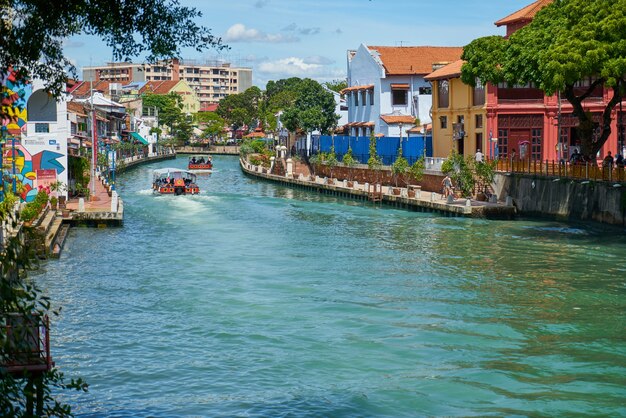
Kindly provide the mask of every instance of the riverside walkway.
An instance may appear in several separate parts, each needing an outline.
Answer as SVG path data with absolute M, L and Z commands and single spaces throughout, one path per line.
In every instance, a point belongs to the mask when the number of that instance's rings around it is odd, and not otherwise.
M 280 183 L 292 187 L 316 191 L 331 195 L 366 201 L 378 201 L 387 205 L 415 211 L 430 212 L 438 212 L 444 215 L 496 219 L 512 219 L 516 214 L 516 209 L 511 202 L 486 202 L 462 198 L 451 198 L 445 199 L 439 193 L 416 190 L 414 196 L 409 197 L 409 192 L 407 188 L 402 188 L 400 195 L 393 194 L 392 187 L 378 184 L 374 185 L 354 183 L 350 188 L 346 180 L 329 179 L 300 173 L 297 178 L 288 175 L 282 176 L 268 173 L 262 167 L 253 165 L 240 158 L 240 167 L 246 175 Z

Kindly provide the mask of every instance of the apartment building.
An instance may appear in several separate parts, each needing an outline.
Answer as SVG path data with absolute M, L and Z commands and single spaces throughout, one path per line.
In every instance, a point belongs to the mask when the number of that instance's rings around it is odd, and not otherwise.
M 241 93 L 252 86 L 252 69 L 248 67 L 232 67 L 230 63 L 215 61 L 180 60 L 175 59 L 170 61 L 163 61 L 153 64 L 111 63 L 105 66 L 91 67 L 85 67 L 83 74 L 84 80 L 107 81 L 126 83 L 141 81 L 177 81 L 182 80 L 186 81 L 199 98 L 201 110 L 206 108 L 211 104 L 215 104 L 228 95 Z

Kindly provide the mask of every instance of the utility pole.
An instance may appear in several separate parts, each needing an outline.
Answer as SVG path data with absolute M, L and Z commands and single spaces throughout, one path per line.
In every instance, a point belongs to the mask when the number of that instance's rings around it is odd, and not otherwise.
M 92 200 L 96 195 L 96 177 L 97 167 L 96 169 L 97 161 L 97 117 L 93 99 L 93 75 L 90 81 L 90 96 L 92 116 L 92 165 L 91 174 L 92 188 L 91 192 Z

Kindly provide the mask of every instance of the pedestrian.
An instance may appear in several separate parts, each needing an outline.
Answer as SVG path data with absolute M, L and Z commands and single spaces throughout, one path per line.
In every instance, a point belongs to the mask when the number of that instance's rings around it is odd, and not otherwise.
M 475 155 L 475 161 L 478 163 L 482 163 L 483 161 L 484 156 L 480 149 L 477 149 L 477 151 Z
M 447 198 L 448 196 L 452 194 L 453 187 L 451 179 L 447 173 L 446 175 L 442 181 L 443 191 L 443 198 Z
M 516 158 L 516 150 L 517 149 L 513 148 L 510 155 L 511 159 L 511 161 L 514 161 Z
M 614 163 L 614 159 L 613 159 L 611 151 L 610 152 L 609 150 L 607 155 L 603 160 L 603 164 L 602 162 L 603 167 L 607 167 L 611 170 Z

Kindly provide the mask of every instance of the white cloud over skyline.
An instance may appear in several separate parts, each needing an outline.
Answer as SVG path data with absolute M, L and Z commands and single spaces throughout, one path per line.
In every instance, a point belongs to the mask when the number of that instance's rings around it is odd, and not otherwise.
M 275 34 L 269 34 L 253 28 L 247 28 L 244 24 L 238 23 L 228 28 L 224 37 L 224 42 L 255 42 L 278 43 L 298 42 L 299 38 L 291 35 Z

